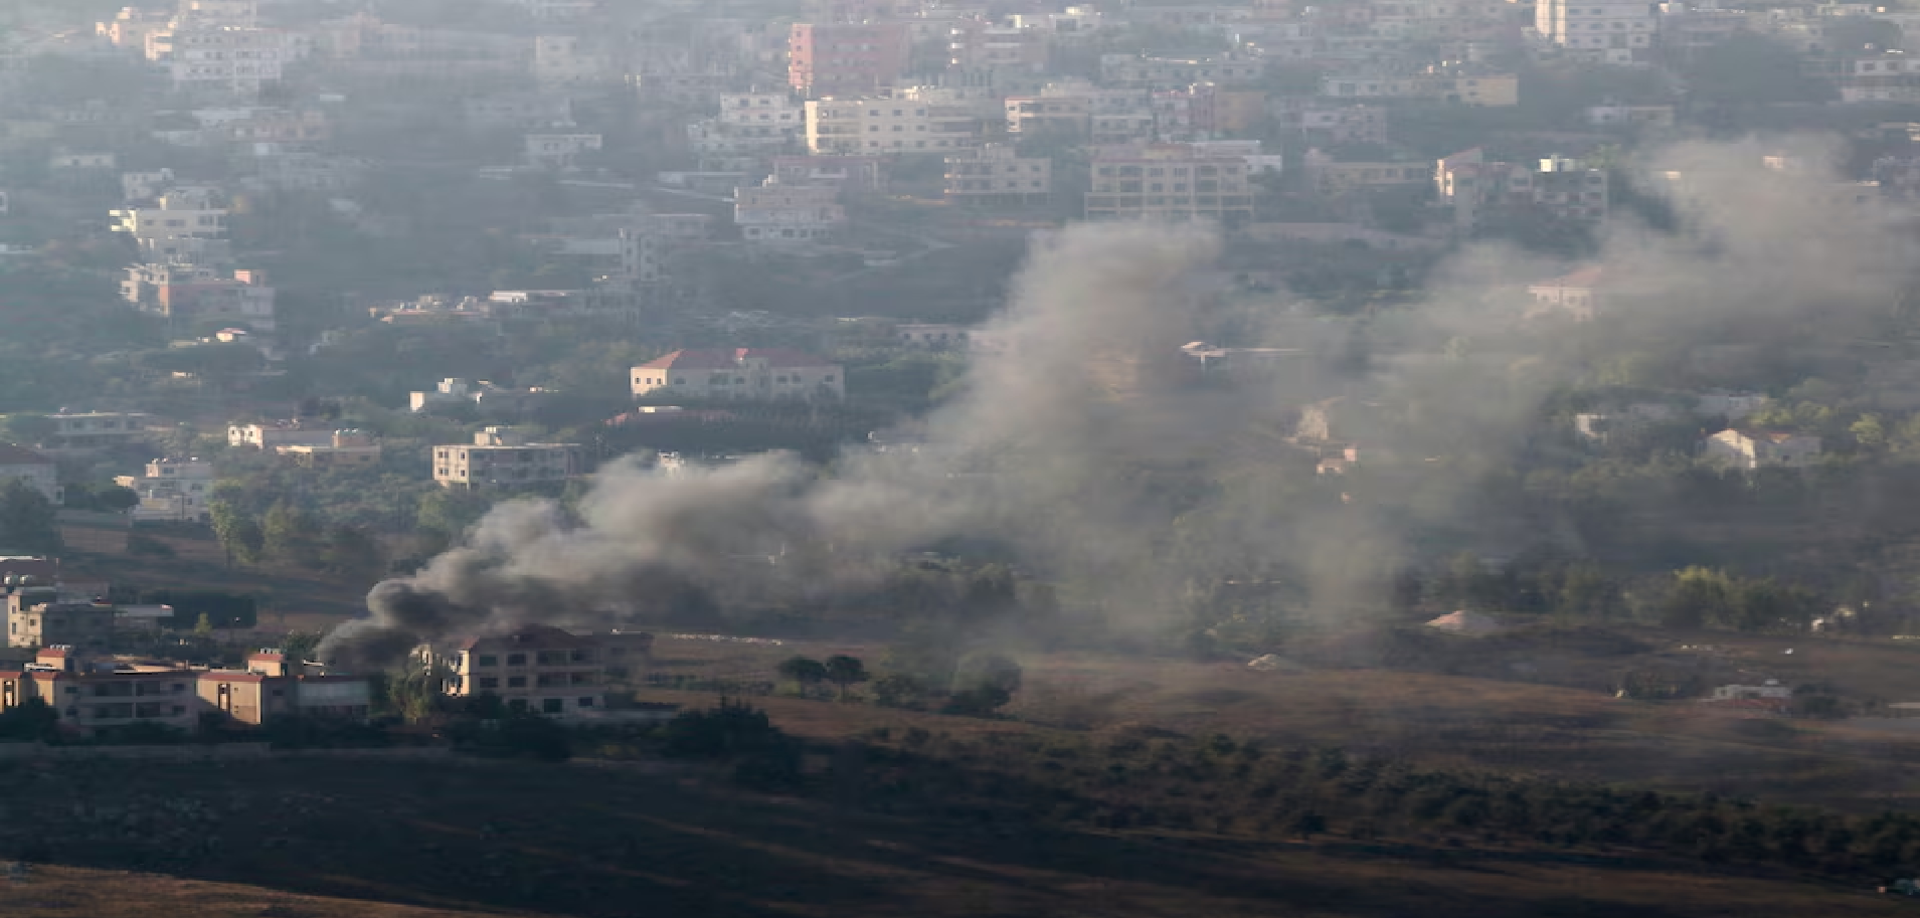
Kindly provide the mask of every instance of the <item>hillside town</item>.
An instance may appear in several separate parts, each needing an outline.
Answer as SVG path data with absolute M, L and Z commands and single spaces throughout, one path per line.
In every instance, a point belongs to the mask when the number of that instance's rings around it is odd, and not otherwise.
M 41 0 L 37 0 L 0 1 L 0 766 L 19 787 L 0 820 L 0 915 L 233 914 L 625 914 L 1054 915 L 1069 901 L 1103 915 L 1880 914 L 1865 891 L 1920 892 L 1920 819 L 1909 814 L 1920 721 L 1920 78 L 1920 4 L 1780 0 L 1729 8 L 1680 0 Z

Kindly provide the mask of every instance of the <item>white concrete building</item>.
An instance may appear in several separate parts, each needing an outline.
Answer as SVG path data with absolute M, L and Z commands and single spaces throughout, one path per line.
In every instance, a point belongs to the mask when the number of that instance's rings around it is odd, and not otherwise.
M 946 153 L 978 145 L 981 127 L 980 119 L 965 107 L 914 98 L 911 92 L 893 96 L 842 99 L 827 98 L 805 102 L 805 141 L 807 150 L 814 154 L 835 153 L 905 154 L 910 153 Z
M 945 196 L 949 202 L 981 205 L 1043 203 L 1049 199 L 1052 191 L 1052 159 L 1042 157 L 1020 157 L 1011 145 L 990 144 L 977 149 L 949 155 L 945 161 Z
M 143 438 L 146 434 L 150 415 L 138 412 L 61 412 L 47 416 L 55 428 L 42 447 L 51 450 L 81 450 L 117 446 Z
M 204 520 L 208 514 L 208 505 L 216 476 L 211 461 L 193 458 L 158 458 L 148 462 L 142 476 L 119 476 L 115 480 L 118 485 L 133 489 L 142 501 L 130 511 L 134 521 L 181 522 Z
M 267 423 L 235 424 L 229 426 L 229 447 L 249 447 L 265 450 L 274 450 L 281 446 L 304 445 L 331 445 L 334 431 L 332 427 L 312 426 L 300 421 L 290 420 L 281 420 Z
M 846 221 L 845 209 L 838 201 L 838 189 L 833 187 L 785 185 L 770 177 L 759 186 L 735 188 L 734 197 L 734 222 L 740 228 L 743 238 L 750 243 L 792 243 L 824 240 L 832 237 Z
M 1599 62 L 1628 65 L 1648 61 L 1658 25 L 1657 4 L 1641 0 L 1535 0 L 1536 27 L 1546 43 L 1565 49 L 1572 56 Z
M 582 470 L 581 446 L 568 443 L 529 443 L 510 426 L 491 426 L 475 434 L 473 444 L 435 445 L 433 452 L 434 480 L 445 487 L 515 486 L 564 481 Z
M 211 202 L 178 197 L 170 193 L 162 197 L 157 206 L 129 208 L 109 211 L 112 231 L 130 234 L 146 260 L 157 262 L 189 260 L 203 253 L 207 247 L 196 241 L 225 240 L 227 208 L 211 206 Z
M 741 348 L 730 350 L 681 350 L 631 369 L 631 391 L 636 398 L 661 393 L 690 397 L 768 400 L 795 398 L 840 398 L 844 396 L 844 367 L 816 356 L 788 348 Z
M 226 26 L 177 25 L 171 29 L 154 32 L 146 37 L 146 58 L 161 65 L 168 71 L 175 89 L 186 91 L 203 90 L 245 96 L 257 95 L 263 86 L 281 80 L 283 65 L 304 55 L 304 39 L 299 34 L 280 30 Z

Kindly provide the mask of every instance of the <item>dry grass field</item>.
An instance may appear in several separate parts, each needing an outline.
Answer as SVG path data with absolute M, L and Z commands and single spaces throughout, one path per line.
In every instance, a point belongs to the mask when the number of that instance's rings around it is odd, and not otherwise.
M 1242 663 L 1068 652 L 1025 655 L 1026 683 L 1004 722 L 917 715 L 864 705 L 782 698 L 759 699 L 785 730 L 818 739 L 914 721 L 926 730 L 958 732 L 1033 729 L 1100 730 L 1135 723 L 1193 735 L 1220 733 L 1289 745 L 1336 746 L 1445 766 L 1461 765 L 1603 782 L 1631 782 L 1676 791 L 1702 791 L 1866 812 L 1907 805 L 1920 796 L 1920 733 L 1865 729 L 1850 722 L 1733 716 L 1688 700 L 1649 702 L 1621 699 L 1599 689 L 1429 672 L 1382 669 L 1299 669 L 1283 672 L 1252 671 Z M 1849 694 L 1895 699 L 1920 697 L 1920 651 L 1890 644 L 1718 636 L 1709 638 L 1728 670 L 1795 684 L 1824 681 Z M 774 646 L 661 639 L 656 671 L 743 682 L 774 681 L 777 662 L 796 653 L 819 657 L 841 652 L 876 660 L 884 648 L 803 642 Z M 697 703 L 711 694 L 643 691 L 645 698 Z M 1619 667 L 1622 661 L 1608 658 L 1595 666 Z M 1663 638 L 1651 655 L 1676 642 Z

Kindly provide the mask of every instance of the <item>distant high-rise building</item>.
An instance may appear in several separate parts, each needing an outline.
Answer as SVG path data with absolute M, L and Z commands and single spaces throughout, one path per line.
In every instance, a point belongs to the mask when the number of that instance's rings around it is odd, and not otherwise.
M 789 83 L 792 88 L 810 97 L 862 94 L 890 86 L 905 73 L 909 62 L 910 42 L 907 24 L 898 22 L 850 24 L 793 24 L 789 39 Z
M 1654 4 L 1643 0 L 1536 0 L 1536 29 L 1546 41 L 1578 57 L 1614 64 L 1630 64 L 1645 60 L 1649 54 L 1657 27 Z

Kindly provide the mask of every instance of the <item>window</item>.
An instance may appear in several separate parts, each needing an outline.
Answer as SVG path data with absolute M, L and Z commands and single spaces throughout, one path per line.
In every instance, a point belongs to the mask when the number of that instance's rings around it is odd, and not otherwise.
M 544 699 L 542 702 L 542 711 L 545 713 L 561 713 L 563 709 L 564 703 L 563 699 Z
M 525 689 L 527 680 L 525 676 L 513 676 L 508 678 L 508 688 L 516 688 Z
M 488 676 L 478 678 L 478 688 L 482 690 L 488 690 L 497 689 L 499 684 L 499 677 Z
M 498 659 L 497 655 L 478 655 L 475 665 L 479 667 L 493 667 L 498 665 Z
M 594 707 L 594 703 L 595 699 L 590 696 L 585 697 L 581 697 L 577 699 L 577 706 L 581 708 L 589 708 Z
M 508 655 L 507 662 L 507 666 L 522 666 L 526 665 L 527 659 L 526 654 L 522 653 L 517 653 Z

